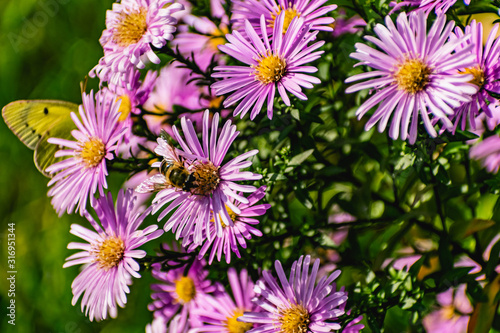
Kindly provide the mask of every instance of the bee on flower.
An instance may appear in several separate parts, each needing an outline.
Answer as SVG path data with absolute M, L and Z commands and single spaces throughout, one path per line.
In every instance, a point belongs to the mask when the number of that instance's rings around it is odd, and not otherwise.
M 162 220 L 172 211 L 177 208 L 169 217 L 164 227 L 165 231 L 171 230 L 176 233 L 177 238 L 184 237 L 193 233 L 193 243 L 200 245 L 204 239 L 204 230 L 209 228 L 212 211 L 215 218 L 216 237 L 221 237 L 223 233 L 223 225 L 233 225 L 228 209 L 238 214 L 242 211 L 235 203 L 249 204 L 249 200 L 237 192 L 252 193 L 258 189 L 254 186 L 237 184 L 236 181 L 259 180 L 263 176 L 247 171 L 239 171 L 252 165 L 248 159 L 257 154 L 259 150 L 252 150 L 236 157 L 226 163 L 222 162 L 232 143 L 239 133 L 229 119 L 218 134 L 219 114 L 215 113 L 211 122 L 208 109 L 203 115 L 202 145 L 198 138 L 192 122 L 184 117 L 181 118 L 181 126 L 185 139 L 180 134 L 177 128 L 173 127 L 174 138 L 180 145 L 181 149 L 174 148 L 163 139 L 158 137 L 158 146 L 154 151 L 163 157 L 162 161 L 152 165 L 160 169 L 160 173 L 153 176 L 137 187 L 138 192 L 143 192 L 159 191 L 153 201 L 153 214 L 166 206 L 157 219 Z M 213 235 L 208 233 L 209 238 Z

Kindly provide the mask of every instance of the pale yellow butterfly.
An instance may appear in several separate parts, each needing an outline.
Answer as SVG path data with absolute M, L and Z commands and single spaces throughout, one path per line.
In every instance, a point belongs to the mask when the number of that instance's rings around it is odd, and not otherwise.
M 41 173 L 50 178 L 50 175 L 44 170 L 49 166 L 63 159 L 54 157 L 55 152 L 59 150 L 59 146 L 46 142 L 51 137 L 73 140 L 71 132 L 76 126 L 70 116 L 71 111 L 78 114 L 78 105 L 70 102 L 55 100 L 22 100 L 11 102 L 2 109 L 2 115 L 5 122 L 15 135 L 29 148 L 35 151 L 34 156 L 34 161 L 37 168 Z

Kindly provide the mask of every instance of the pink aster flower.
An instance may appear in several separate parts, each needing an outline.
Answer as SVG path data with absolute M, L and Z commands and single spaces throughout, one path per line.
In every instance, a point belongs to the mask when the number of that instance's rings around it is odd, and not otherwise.
M 360 324 L 359 322 L 364 318 L 361 316 L 359 316 L 352 320 L 351 320 L 341 332 L 344 333 L 357 333 L 361 332 L 364 327 L 365 327 L 364 324 Z
M 366 26 L 366 22 L 358 15 L 354 15 L 353 17 L 347 18 L 344 10 L 341 9 L 338 11 L 341 16 L 336 18 L 334 25 L 333 36 L 337 38 L 344 34 L 354 34 L 360 31 L 362 31 L 364 26 Z
M 457 48 L 467 37 L 449 40 L 449 36 L 454 24 L 453 20 L 445 26 L 445 16 L 438 17 L 427 34 L 427 20 L 424 12 L 411 12 L 408 18 L 404 12 L 398 16 L 396 27 L 388 15 L 386 22 L 386 27 L 378 23 L 374 30 L 378 37 L 365 36 L 365 39 L 376 45 L 381 51 L 361 43 L 355 44 L 357 51 L 350 56 L 358 60 L 363 65 L 368 65 L 376 70 L 355 75 L 347 79 L 346 83 L 369 79 L 347 88 L 346 93 L 372 88 L 375 93 L 357 109 L 356 114 L 360 118 L 376 105 L 379 106 L 366 124 L 367 131 L 378 122 L 378 131 L 383 132 L 392 115 L 389 137 L 396 139 L 400 136 L 404 141 L 409 137 L 410 145 L 416 141 L 418 120 L 420 116 L 428 133 L 433 137 L 437 136 L 430 116 L 433 116 L 448 128 L 453 126 L 447 116 L 455 114 L 453 109 L 471 100 L 471 96 L 477 92 L 478 87 L 470 82 L 472 75 L 463 75 L 458 73 L 458 69 L 474 66 L 474 57 L 471 53 L 472 44 L 462 48 Z
M 267 32 L 263 35 L 272 36 L 277 36 L 275 31 L 280 31 L 284 34 L 288 30 L 292 20 L 296 17 L 300 17 L 304 19 L 304 24 L 310 26 L 311 30 L 331 31 L 334 29 L 330 26 L 334 21 L 333 17 L 324 16 L 329 12 L 337 8 L 337 5 L 329 5 L 323 6 L 327 0 L 258 0 L 234 1 L 234 5 L 233 14 L 235 15 L 233 20 L 235 27 L 243 29 L 247 19 L 258 33 Z M 284 22 L 279 30 L 274 29 L 278 24 L 278 17 L 282 12 L 284 16 Z M 266 25 L 261 25 L 261 16 L 264 16 Z
M 226 20 L 217 25 L 209 19 L 205 17 L 201 18 L 197 17 L 192 23 L 196 32 L 182 32 L 178 34 L 172 44 L 174 48 L 178 48 L 181 54 L 188 58 L 194 56 L 194 60 L 201 70 L 206 71 L 212 60 L 220 62 L 221 53 L 219 50 L 218 46 L 226 43 L 225 34 L 229 33 L 228 25 Z
M 197 77 L 190 69 L 181 67 L 179 63 L 174 61 L 161 69 L 159 77 L 156 81 L 154 89 L 149 98 L 144 105 L 144 109 L 159 114 L 157 115 L 143 115 L 146 121 L 150 130 L 158 136 L 163 128 L 169 135 L 173 135 L 172 128 L 169 122 L 169 118 L 174 117 L 185 117 L 196 124 L 196 129 L 201 131 L 202 127 L 203 111 L 209 108 L 217 108 L 221 105 L 222 98 L 217 96 L 206 86 L 200 87 L 192 80 Z M 199 112 L 188 112 L 174 115 L 174 106 L 180 106 L 191 111 L 195 111 L 199 110 Z M 224 110 L 222 114 L 223 117 L 227 116 L 228 111 Z
M 50 166 L 45 170 L 54 175 L 47 185 L 53 187 L 48 190 L 48 196 L 53 197 L 51 203 L 60 216 L 66 211 L 69 215 L 77 208 L 82 214 L 86 206 L 88 197 L 93 196 L 98 189 L 101 196 L 105 194 L 103 188 L 107 188 L 106 175 L 107 177 L 106 159 L 111 160 L 117 144 L 126 129 L 118 121 L 120 115 L 119 108 L 121 103 L 106 103 L 106 95 L 97 92 L 95 99 L 92 91 L 90 95 L 82 94 L 83 105 L 79 107 L 79 118 L 75 113 L 71 113 L 71 117 L 78 128 L 72 131 L 72 135 L 77 141 L 55 138 L 50 138 L 48 142 L 68 148 L 57 151 L 56 157 L 69 156 L 64 160 Z
M 128 158 L 131 156 L 136 156 L 142 151 L 139 145 L 144 146 L 148 145 L 146 137 L 135 136 L 132 131 L 133 123 L 132 115 L 139 115 L 141 111 L 140 107 L 146 102 L 149 96 L 152 91 L 156 81 L 157 75 L 155 71 L 148 71 L 143 81 L 139 79 L 141 74 L 138 70 L 133 69 L 133 77 L 126 86 L 108 83 L 108 87 L 101 88 L 104 91 L 111 91 L 113 94 L 105 94 L 111 103 L 113 100 L 120 101 L 120 107 L 118 111 L 121 113 L 118 121 L 126 128 L 122 140 L 118 144 L 117 153 L 124 158 Z
M 153 303 L 149 304 L 148 309 L 154 312 L 155 317 L 164 317 L 167 321 L 180 311 L 180 317 L 176 326 L 180 329 L 184 329 L 188 324 L 192 327 L 201 323 L 193 316 L 191 316 L 191 312 L 201 306 L 207 294 L 214 293 L 218 288 L 207 279 L 208 271 L 204 269 L 205 261 L 195 260 L 185 276 L 185 266 L 163 272 L 161 263 L 156 263 L 152 265 L 152 275 L 159 282 L 151 285 Z
M 237 204 L 249 204 L 249 200 L 236 192 L 252 193 L 258 190 L 254 186 L 238 184 L 235 182 L 262 179 L 261 175 L 239 170 L 251 166 L 252 162 L 246 160 L 256 154 L 259 150 L 253 150 L 240 155 L 224 164 L 223 160 L 231 145 L 239 133 L 229 119 L 224 125 L 219 134 L 219 116 L 217 112 L 210 122 L 208 109 L 204 114 L 203 119 L 202 143 L 201 145 L 191 121 L 181 117 L 181 126 L 185 140 L 174 125 L 173 129 L 174 137 L 182 149 L 175 149 L 160 137 L 158 140 L 159 146 L 155 149 L 156 153 L 164 157 L 163 162 L 158 162 L 152 167 L 159 167 L 161 173 L 154 176 L 137 188 L 137 192 L 145 192 L 153 190 L 160 190 L 153 201 L 153 214 L 166 206 L 157 219 L 162 220 L 177 207 L 164 226 L 165 231 L 173 230 L 177 238 L 187 236 L 194 232 L 193 239 L 194 244 L 198 245 L 203 242 L 203 231 L 210 228 L 211 218 L 214 217 L 217 237 L 222 237 L 223 233 L 222 224 L 229 226 L 235 226 L 229 214 L 229 209 L 236 214 L 241 214 L 241 210 Z M 208 238 L 213 235 L 208 232 Z
M 155 84 L 153 91 L 144 105 L 146 110 L 160 114 L 172 113 L 175 104 L 191 110 L 195 110 L 202 109 L 200 87 L 196 86 L 195 82 L 189 80 L 193 79 L 191 70 L 181 67 L 178 62 L 174 62 L 163 67 Z
M 191 15 L 185 17 L 184 22 L 188 25 L 179 27 L 180 32 L 172 42 L 172 47 L 179 50 L 182 55 L 187 58 L 194 57 L 193 62 L 194 60 L 201 70 L 205 71 L 214 59 L 219 65 L 222 61 L 220 52 L 218 46 L 227 42 L 224 36 L 229 33 L 229 19 L 225 13 L 220 2 L 211 0 L 211 13 L 212 17 L 220 18 L 218 24 L 206 17 L 199 17 Z
M 100 221 L 99 225 L 86 210 L 84 215 L 96 231 L 92 231 L 77 224 L 71 225 L 71 233 L 83 239 L 89 243 L 70 243 L 67 248 L 83 250 L 67 258 L 63 267 L 84 264 L 83 268 L 72 284 L 73 298 L 72 302 L 74 306 L 83 293 L 81 304 L 82 309 L 91 321 L 106 319 L 108 312 L 112 318 L 117 317 L 117 305 L 124 308 L 126 301 L 126 295 L 129 291 L 129 286 L 132 282 L 132 277 L 140 278 L 139 265 L 135 259 L 143 258 L 147 253 L 137 248 L 163 234 L 163 230 L 158 230 L 157 225 L 152 225 L 142 230 L 137 230 L 149 212 L 135 212 L 135 198 L 132 190 L 126 191 L 121 190 L 118 195 L 115 208 L 111 194 L 95 199 L 94 208 Z
M 191 315 L 196 316 L 202 324 L 197 327 L 192 329 L 189 333 L 208 332 L 228 333 L 241 332 L 247 332 L 253 327 L 252 323 L 239 322 L 237 319 L 242 316 L 244 312 L 254 312 L 258 311 L 258 307 L 252 301 L 254 294 L 254 284 L 248 275 L 247 271 L 244 269 L 238 274 L 234 268 L 229 268 L 228 273 L 229 282 L 233 297 L 231 297 L 226 291 L 216 296 L 207 295 L 199 308 L 192 311 Z
M 363 318 L 363 316 L 361 315 L 357 317 L 348 322 L 346 326 L 342 329 L 341 333 L 359 333 L 364 327 L 364 325 L 359 323 Z M 346 303 L 344 302 L 340 307 L 340 309 L 345 311 Z M 351 314 L 351 310 L 348 310 L 345 314 L 350 315 Z M 344 292 L 345 287 L 341 287 L 340 292 Z M 347 297 L 347 292 L 346 295 Z
M 242 100 L 234 111 L 234 115 L 241 114 L 241 118 L 250 110 L 250 118 L 254 119 L 261 109 L 267 97 L 267 115 L 271 120 L 273 113 L 273 106 L 276 88 L 286 105 L 290 105 L 290 101 L 287 91 L 303 100 L 307 100 L 307 96 L 302 91 L 301 87 L 312 88 L 312 83 L 321 83 L 318 78 L 302 73 L 313 73 L 317 71 L 316 67 L 303 65 L 319 58 L 323 51 L 312 52 L 323 45 L 323 41 L 307 46 L 310 41 L 316 38 L 317 31 L 309 34 L 309 26 L 305 26 L 303 17 L 293 19 L 284 36 L 279 33 L 282 29 L 286 15 L 282 12 L 277 19 L 277 23 L 274 27 L 274 38 L 271 45 L 267 35 L 264 35 L 262 40 L 247 20 L 245 24 L 245 30 L 250 40 L 243 37 L 237 30 L 226 36 L 230 43 L 219 47 L 224 52 L 246 64 L 246 66 L 219 66 L 214 68 L 213 77 L 225 79 L 212 85 L 218 95 L 236 91 L 223 101 L 224 108 Z M 265 30 L 266 24 L 264 16 L 261 16 L 261 27 Z
M 90 77 L 98 76 L 101 81 L 110 81 L 115 85 L 121 81 L 128 82 L 131 68 L 143 68 L 148 61 L 159 64 L 160 60 L 151 47 L 159 48 L 163 47 L 167 41 L 172 39 L 176 29 L 175 25 L 177 21 L 171 14 L 183 9 L 182 4 L 172 3 L 172 0 L 123 0 L 119 3 L 114 3 L 112 9 L 107 11 L 106 20 L 106 29 L 99 40 L 104 50 L 104 56 L 94 68 L 89 73 Z
M 119 120 L 124 120 L 128 118 L 131 113 L 136 115 L 141 113 L 140 107 L 147 101 L 156 83 L 157 77 L 157 73 L 149 70 L 143 80 L 140 79 L 141 73 L 135 69 L 131 73 L 131 77 L 128 85 L 125 86 L 109 83 L 107 88 L 115 95 L 117 99 L 122 101 L 120 106 L 120 110 L 123 110 Z
M 497 100 L 489 95 L 488 91 L 496 93 L 500 93 L 500 63 L 500 38 L 495 39 L 499 26 L 497 24 L 493 27 L 483 48 L 483 29 L 482 25 L 474 20 L 465 29 L 465 34 L 470 34 L 471 38 L 459 45 L 459 48 L 466 48 L 470 45 L 473 45 L 473 53 L 475 56 L 475 64 L 469 68 L 460 68 L 460 73 L 473 75 L 471 82 L 479 87 L 479 91 L 473 95 L 471 101 L 463 103 L 456 111 L 453 117 L 455 124 L 453 128 L 453 133 L 460 123 L 461 130 L 465 130 L 467 121 L 469 118 L 469 123 L 473 130 L 475 129 L 475 118 L 483 112 L 489 117 L 494 117 L 488 106 L 494 104 Z M 462 38 L 464 33 L 458 26 L 455 31 L 457 38 Z
M 483 167 L 485 167 L 488 172 L 493 173 L 497 173 L 500 167 L 500 137 L 497 135 L 493 135 L 483 140 L 474 146 L 470 150 L 470 157 L 473 159 L 480 160 Z
M 332 282 L 341 274 L 338 270 L 327 277 L 323 277 L 315 284 L 320 261 L 316 258 L 310 276 L 309 274 L 310 256 L 301 256 L 298 261 L 294 262 L 291 269 L 290 279 L 288 280 L 279 261 L 275 261 L 275 267 L 281 287 L 273 276 L 267 271 L 262 272 L 264 280 L 259 281 L 254 289 L 258 296 L 253 301 L 262 308 L 263 312 L 246 312 L 238 321 L 262 324 L 259 328 L 250 329 L 247 333 L 260 332 L 279 332 L 283 333 L 304 332 L 318 333 L 341 329 L 341 325 L 332 321 L 345 313 L 342 305 L 348 300 L 345 292 L 336 290 L 336 285 Z
M 466 285 L 462 284 L 456 289 L 451 288 L 444 292 L 437 295 L 437 302 L 441 307 L 423 318 L 423 325 L 427 332 L 446 333 L 450 332 L 459 333 L 466 333 L 471 312 L 472 313 L 473 309 L 471 304 L 465 293 Z
M 347 223 L 356 221 L 356 217 L 346 212 L 341 210 L 341 209 L 338 205 L 334 205 L 331 210 L 331 212 L 328 218 L 328 224 L 336 224 Z M 340 246 L 348 236 L 348 232 L 349 226 L 346 226 L 340 227 L 332 227 L 335 229 L 330 234 L 330 238 L 331 238 L 335 246 Z
M 210 224 L 208 232 L 210 234 L 200 250 L 198 258 L 201 259 L 211 247 L 209 258 L 209 264 L 211 264 L 216 254 L 219 262 L 223 252 L 229 265 L 231 258 L 231 252 L 234 252 L 238 258 L 241 258 L 238 247 L 246 248 L 246 243 L 245 239 L 251 239 L 252 235 L 261 237 L 263 232 L 251 226 L 259 224 L 259 221 L 253 217 L 264 215 L 271 206 L 267 204 L 254 205 L 265 196 L 265 191 L 266 187 L 262 186 L 257 191 L 253 193 L 247 198 L 249 202 L 246 204 L 240 203 L 231 198 L 230 201 L 234 203 L 241 211 L 238 215 L 228 208 L 229 215 L 234 225 L 233 226 L 223 225 L 223 233 L 221 237 L 216 237 L 216 228 L 213 223 Z M 197 247 L 194 243 L 193 246 L 189 247 L 189 251 L 193 250 Z M 190 239 L 183 246 L 189 245 Z

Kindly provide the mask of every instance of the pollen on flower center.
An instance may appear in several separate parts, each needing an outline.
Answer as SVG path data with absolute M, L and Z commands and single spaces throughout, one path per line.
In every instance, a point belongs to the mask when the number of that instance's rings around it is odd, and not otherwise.
M 283 25 L 283 29 L 282 33 L 284 34 L 286 33 L 291 22 L 295 17 L 300 17 L 300 13 L 296 10 L 295 4 L 293 7 L 290 7 L 285 10 L 285 16 Z M 276 19 L 282 11 L 282 10 L 281 6 L 278 6 L 278 11 L 275 13 L 271 13 L 271 20 L 268 20 L 269 24 L 268 26 L 274 28 L 275 23 Z
M 310 315 L 308 311 L 301 305 L 297 305 L 293 304 L 291 308 L 281 309 L 279 314 L 280 316 L 279 321 L 281 325 L 281 333 L 307 333 L 310 321 Z
M 119 22 L 114 26 L 113 35 L 113 42 L 123 47 L 125 47 L 136 43 L 140 40 L 147 30 L 147 9 L 142 8 L 137 11 L 126 13 L 122 12 L 119 17 Z
M 394 78 L 400 90 L 405 90 L 407 93 L 414 94 L 423 90 L 427 85 L 430 81 L 431 69 L 421 60 L 417 58 L 413 59 L 409 59 L 399 66 L 394 75 Z
M 192 174 L 194 178 L 194 188 L 193 193 L 205 196 L 211 193 L 216 189 L 220 182 L 219 167 L 214 166 L 212 162 L 205 163 L 201 162 L 194 165 Z
M 89 167 L 94 167 L 98 165 L 104 157 L 106 155 L 105 146 L 100 138 L 93 137 L 84 143 L 79 143 L 82 149 L 80 155 L 84 163 Z
M 473 79 L 469 82 L 476 85 L 480 88 L 484 85 L 485 81 L 485 78 L 484 71 L 478 66 L 475 67 L 467 68 L 462 72 L 459 73 L 464 74 L 471 74 L 473 75 Z
M 175 282 L 175 290 L 179 299 L 178 300 L 182 303 L 184 304 L 192 300 L 196 295 L 196 288 L 194 282 L 191 278 L 186 276 L 182 276 L 180 279 Z
M 286 73 L 286 68 L 287 68 L 285 59 L 284 59 L 277 55 L 270 54 L 258 60 L 258 65 L 254 66 L 255 70 L 254 74 L 257 80 L 266 85 L 273 82 L 279 82 Z
M 107 271 L 111 268 L 117 266 L 123 258 L 125 250 L 125 245 L 121 238 L 114 236 L 110 236 L 104 240 L 101 244 L 93 247 L 92 251 L 96 257 L 95 261 L 97 262 L 98 267 L 103 269 Z
M 229 333 L 244 333 L 251 329 L 254 325 L 251 323 L 236 321 L 239 317 L 243 316 L 244 311 L 239 309 L 236 309 L 232 317 L 227 317 L 227 320 L 225 325 Z

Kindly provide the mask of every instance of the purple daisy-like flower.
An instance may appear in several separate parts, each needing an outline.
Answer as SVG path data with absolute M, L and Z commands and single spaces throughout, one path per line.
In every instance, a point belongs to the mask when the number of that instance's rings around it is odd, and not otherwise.
M 284 22 L 280 30 L 283 34 L 287 31 L 292 21 L 296 17 L 300 17 L 304 19 L 304 24 L 310 26 L 310 30 L 332 31 L 333 29 L 330 25 L 334 22 L 334 18 L 325 16 L 329 12 L 337 8 L 337 5 L 329 5 L 323 6 L 328 0 L 257 0 L 233 1 L 235 6 L 233 11 L 234 17 L 233 19 L 235 27 L 239 27 L 244 28 L 246 19 L 259 32 L 266 32 L 266 36 L 277 36 L 275 27 L 277 24 L 279 15 L 283 13 L 284 17 Z M 266 25 L 261 25 L 261 16 L 264 16 Z
M 221 237 L 216 237 L 216 229 L 213 222 L 211 223 L 207 232 L 211 234 L 207 238 L 200 251 L 198 257 L 200 259 L 211 249 L 209 257 L 209 263 L 210 265 L 217 254 L 217 260 L 220 261 L 223 252 L 227 263 L 229 264 L 231 260 L 231 252 L 234 252 L 238 258 L 241 258 L 238 247 L 246 248 L 246 243 L 245 239 L 251 239 L 252 235 L 261 237 L 263 232 L 251 226 L 259 223 L 259 221 L 253 217 L 264 215 L 271 205 L 267 204 L 254 205 L 265 196 L 265 191 L 266 187 L 262 186 L 257 191 L 253 193 L 247 198 L 249 202 L 247 204 L 239 203 L 235 204 L 241 211 L 238 215 L 229 208 L 227 208 L 230 217 L 234 225 L 232 226 L 223 224 L 223 233 Z M 194 244 L 188 249 L 192 252 L 198 245 Z M 182 245 L 189 245 L 189 240 Z M 234 203 L 235 199 L 229 199 Z
M 345 34 L 354 34 L 360 31 L 362 31 L 364 26 L 366 26 L 366 22 L 357 14 L 352 17 L 348 18 L 347 19 L 345 10 L 341 9 L 337 12 L 341 15 L 335 19 L 334 25 L 333 36 L 337 38 Z
M 209 295 L 206 296 L 200 307 L 192 311 L 191 315 L 198 317 L 199 321 L 202 322 L 201 326 L 192 329 L 190 333 L 207 332 L 232 333 L 239 332 L 243 333 L 248 331 L 253 327 L 252 323 L 241 322 L 236 320 L 246 312 L 254 312 L 258 311 L 258 307 L 252 301 L 254 294 L 254 284 L 248 275 L 247 271 L 244 269 L 238 274 L 234 268 L 229 268 L 228 273 L 229 282 L 233 297 L 231 297 L 226 291 L 214 297 Z
M 500 167 L 500 137 L 496 134 L 485 139 L 474 146 L 470 150 L 470 157 L 473 159 L 480 160 L 483 167 L 485 167 L 488 172 L 493 173 L 497 173 Z
M 318 78 L 302 73 L 313 73 L 317 71 L 316 67 L 303 65 L 319 58 L 323 51 L 313 52 L 323 45 L 323 40 L 307 47 L 310 41 L 316 38 L 317 31 L 309 34 L 309 26 L 304 25 L 303 17 L 293 19 L 283 37 L 280 32 L 284 26 L 285 14 L 281 13 L 274 28 L 274 38 L 271 45 L 267 35 L 263 35 L 263 40 L 259 37 L 249 22 L 245 22 L 245 30 L 249 40 L 242 36 L 237 30 L 226 36 L 230 44 L 218 46 L 220 50 L 241 61 L 248 66 L 219 66 L 214 68 L 213 77 L 225 79 L 212 85 L 217 95 L 225 94 L 232 91 L 236 91 L 224 100 L 223 107 L 229 107 L 238 101 L 242 100 L 234 111 L 234 115 L 241 114 L 241 118 L 251 109 L 250 116 L 252 120 L 259 113 L 267 97 L 267 115 L 271 120 L 273 113 L 273 106 L 276 88 L 286 105 L 290 105 L 290 101 L 287 91 L 303 100 L 307 100 L 307 96 L 302 91 L 301 87 L 312 88 L 314 83 L 321 83 Z M 261 27 L 265 30 L 266 24 L 264 16 L 261 16 Z
M 423 318 L 423 325 L 427 332 L 445 333 L 450 332 L 463 333 L 467 332 L 467 328 L 470 317 L 469 315 L 474 310 L 465 292 L 466 286 L 465 284 L 461 284 L 455 290 L 451 288 L 437 295 L 437 302 L 442 307 L 432 312 Z
M 180 53 L 189 58 L 193 57 L 193 59 L 202 70 L 206 71 L 213 59 L 219 64 L 222 62 L 221 53 L 218 46 L 226 43 L 225 35 L 229 33 L 229 18 L 227 17 L 220 1 L 211 1 L 211 17 L 219 18 L 220 23 L 216 23 L 206 17 L 199 17 L 192 15 L 185 17 L 184 22 L 188 25 L 179 27 L 180 32 L 172 42 L 172 47 L 178 49 Z
M 175 25 L 177 21 L 171 14 L 183 9 L 183 5 L 167 0 L 123 0 L 119 3 L 114 3 L 112 9 L 107 11 L 106 20 L 106 29 L 99 40 L 104 50 L 104 56 L 94 68 L 89 73 L 90 77 L 98 76 L 101 81 L 111 81 L 114 85 L 121 81 L 128 82 L 128 74 L 134 68 L 144 68 L 146 62 L 160 63 L 160 60 L 151 47 L 161 48 L 166 44 L 167 40 L 171 40 L 176 29 Z
M 342 329 L 341 333 L 359 333 L 364 327 L 364 325 L 359 323 L 363 318 L 363 316 L 361 315 L 357 317 L 348 322 L 346 326 Z M 345 301 L 340 307 L 340 309 L 345 311 L 346 303 Z M 351 310 L 350 309 L 346 312 L 347 316 L 351 314 Z M 345 288 L 341 286 L 340 292 L 344 292 Z M 346 295 L 347 297 L 347 292 Z
M 72 135 L 77 141 L 55 138 L 50 138 L 47 142 L 69 148 L 60 150 L 54 155 L 58 157 L 70 156 L 69 157 L 48 167 L 47 172 L 54 175 L 47 185 L 53 187 L 48 190 L 48 196 L 53 197 L 51 202 L 58 214 L 62 215 L 65 211 L 69 214 L 78 208 L 81 215 L 86 207 L 88 197 L 94 195 L 98 188 L 100 196 L 104 195 L 103 189 L 107 188 L 106 175 L 107 177 L 106 159 L 111 160 L 117 144 L 126 129 L 118 121 L 120 116 L 119 103 L 107 103 L 106 95 L 99 92 L 94 96 L 93 92 L 88 95 L 83 93 L 82 98 L 83 105 L 79 107 L 79 118 L 75 113 L 71 113 L 71 117 L 78 128 L 72 131 Z
M 117 305 L 124 308 L 126 301 L 126 296 L 133 277 L 140 278 L 139 265 L 135 259 L 143 258 L 147 253 L 137 248 L 163 234 L 163 230 L 158 230 L 157 225 L 152 225 L 142 230 L 137 230 L 149 212 L 135 212 L 135 198 L 132 190 L 126 191 L 121 190 L 118 195 L 115 209 L 111 193 L 94 200 L 94 209 L 100 221 L 100 226 L 86 210 L 84 215 L 96 231 L 92 231 L 77 224 L 71 225 L 71 233 L 83 239 L 89 243 L 69 243 L 68 249 L 77 249 L 82 251 L 74 254 L 67 258 L 63 267 L 84 264 L 83 268 L 72 284 L 73 298 L 72 302 L 74 306 L 82 294 L 81 308 L 90 319 L 101 320 L 107 318 L 108 312 L 112 318 L 117 317 Z
M 129 84 L 125 86 L 109 83 L 107 88 L 116 96 L 117 100 L 121 100 L 122 102 L 120 106 L 121 113 L 120 120 L 122 121 L 128 118 L 129 114 L 140 114 L 142 110 L 138 107 L 143 105 L 148 99 L 156 84 L 157 77 L 157 73 L 149 70 L 143 80 L 140 80 L 141 72 L 135 69 L 132 72 Z
M 460 68 L 460 73 L 473 75 L 471 82 L 479 87 L 479 91 L 473 95 L 471 101 L 463 103 L 456 111 L 453 117 L 455 124 L 453 128 L 453 133 L 460 123 L 461 130 L 465 130 L 468 118 L 471 127 L 475 131 L 475 118 L 484 112 L 488 118 L 493 116 L 488 105 L 493 104 L 498 100 L 489 95 L 488 91 L 500 94 L 500 64 L 500 38 L 495 39 L 499 26 L 497 24 L 493 27 L 483 48 L 483 29 L 482 24 L 473 20 L 469 26 L 465 27 L 465 35 L 471 34 L 471 38 L 459 45 L 459 48 L 466 48 L 470 45 L 473 45 L 473 52 L 475 56 L 475 64 L 469 68 Z M 464 33 L 458 26 L 455 31 L 457 38 L 462 38 Z
M 333 321 L 345 312 L 342 306 L 347 300 L 347 294 L 342 291 L 336 291 L 336 284 L 332 282 L 340 275 L 340 271 L 335 271 L 329 277 L 324 276 L 315 284 L 320 262 L 319 258 L 315 260 L 311 273 L 309 275 L 310 256 L 301 256 L 298 261 L 294 262 L 291 269 L 290 279 L 288 280 L 279 261 L 275 260 L 275 267 L 281 286 L 277 282 L 267 270 L 263 272 L 263 280 L 259 280 L 254 289 L 258 296 L 253 301 L 262 308 L 263 312 L 247 312 L 237 320 L 245 322 L 263 324 L 257 328 L 251 329 L 247 333 L 268 332 L 292 333 L 297 332 L 326 332 L 339 329 L 342 327 Z
M 201 145 L 191 121 L 181 117 L 181 126 L 185 139 L 180 134 L 177 128 L 173 127 L 174 138 L 182 148 L 176 150 L 160 137 L 158 141 L 159 145 L 155 150 L 156 153 L 164 157 L 163 161 L 152 165 L 160 168 L 160 174 L 155 175 L 137 188 L 138 193 L 161 189 L 153 201 L 153 213 L 159 211 L 163 206 L 168 205 L 159 215 L 158 220 L 162 220 L 177 207 L 164 226 L 165 231 L 173 230 L 176 234 L 177 239 L 189 235 L 194 232 L 193 242 L 198 245 L 203 242 L 203 231 L 210 228 L 211 217 L 214 216 L 217 237 L 222 237 L 223 231 L 223 223 L 228 226 L 234 225 L 229 214 L 228 209 L 237 214 L 241 214 L 241 210 L 236 203 L 248 204 L 249 200 L 236 192 L 252 193 L 257 190 L 255 186 L 237 184 L 236 181 L 260 180 L 263 176 L 247 171 L 239 170 L 251 166 L 252 162 L 246 160 L 256 154 L 259 150 L 252 150 L 236 157 L 224 164 L 223 160 L 232 143 L 239 133 L 229 119 L 224 125 L 219 134 L 219 114 L 215 113 L 211 122 L 208 109 L 203 116 L 202 144 Z M 213 234 L 208 233 L 208 238 Z
M 363 65 L 368 65 L 376 70 L 355 75 L 347 79 L 346 83 L 368 79 L 364 82 L 356 84 L 346 89 L 347 94 L 372 87 L 375 93 L 357 109 L 356 114 L 360 118 L 376 105 L 379 106 L 366 124 L 367 131 L 378 122 L 378 130 L 382 133 L 392 115 L 389 137 L 396 139 L 400 136 L 404 141 L 409 137 L 410 145 L 416 141 L 419 114 L 428 133 L 433 137 L 437 136 L 430 115 L 440 121 L 448 128 L 453 126 L 447 116 L 455 114 L 453 109 L 471 100 L 471 96 L 477 92 L 478 87 L 470 82 L 472 75 L 463 75 L 458 73 L 458 69 L 474 66 L 474 57 L 471 53 L 472 44 L 462 48 L 456 49 L 467 37 L 449 40 L 449 36 L 454 24 L 453 20 L 445 26 L 445 16 L 438 17 L 427 34 L 427 20 L 425 12 L 411 12 L 409 17 L 404 13 L 399 14 L 396 27 L 390 18 L 386 17 L 386 27 L 378 23 L 374 29 L 379 38 L 365 35 L 365 39 L 376 45 L 381 51 L 361 43 L 355 44 L 357 51 L 350 56 L 358 60 Z
M 156 81 L 157 75 L 155 71 L 148 71 L 143 81 L 139 79 L 141 74 L 138 70 L 133 69 L 133 77 L 126 86 L 108 83 L 108 87 L 103 87 L 101 91 L 111 91 L 112 93 L 106 95 L 110 104 L 113 100 L 120 101 L 120 109 L 119 107 L 120 116 L 118 120 L 126 129 L 122 138 L 118 144 L 118 149 L 116 153 L 125 158 L 136 155 L 142 151 L 139 145 L 147 146 L 147 139 L 143 137 L 135 136 L 132 131 L 133 124 L 132 114 L 137 115 L 141 113 L 140 107 L 146 102 L 149 96 L 152 91 Z
M 148 309 L 154 312 L 155 317 L 164 317 L 168 322 L 180 309 L 180 318 L 177 327 L 183 330 L 188 323 L 191 327 L 199 323 L 194 317 L 190 315 L 192 311 L 200 306 L 207 294 L 214 293 L 218 288 L 207 279 L 208 271 L 204 269 L 205 265 L 205 261 L 195 260 L 185 276 L 185 266 L 163 272 L 161 263 L 156 263 L 152 265 L 152 276 L 160 282 L 151 285 L 153 303 L 149 304 Z M 168 245 L 163 247 L 168 249 Z

